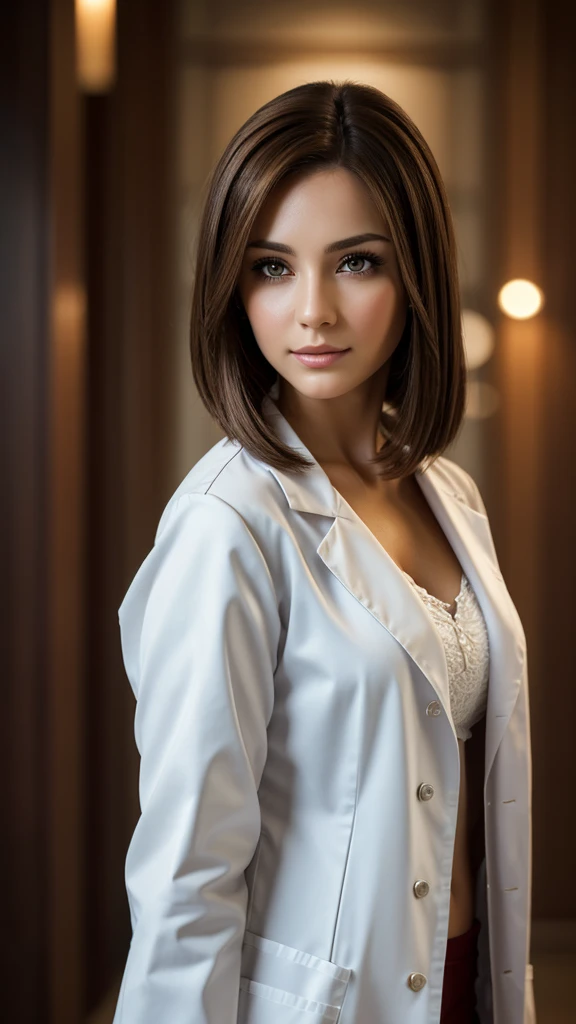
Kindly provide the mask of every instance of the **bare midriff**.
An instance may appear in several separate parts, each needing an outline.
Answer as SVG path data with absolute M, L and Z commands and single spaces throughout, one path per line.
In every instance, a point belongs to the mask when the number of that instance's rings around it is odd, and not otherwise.
M 469 846 L 468 817 L 468 801 L 465 747 L 464 741 L 459 738 L 458 743 L 460 762 L 460 785 L 451 884 L 448 938 L 464 933 L 471 927 L 474 919 L 474 877 Z

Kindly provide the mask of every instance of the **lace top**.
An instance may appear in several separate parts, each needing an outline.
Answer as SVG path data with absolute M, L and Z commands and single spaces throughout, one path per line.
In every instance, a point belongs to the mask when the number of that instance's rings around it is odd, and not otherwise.
M 489 641 L 484 619 L 473 589 L 466 576 L 462 574 L 460 592 L 455 600 L 456 608 L 454 615 L 450 611 L 450 604 L 442 601 L 417 584 L 409 574 L 402 570 L 407 579 L 417 591 L 429 610 L 443 642 L 448 668 L 450 703 L 456 734 L 459 739 L 466 740 L 471 736 L 471 726 L 480 720 L 486 709 L 489 672 Z

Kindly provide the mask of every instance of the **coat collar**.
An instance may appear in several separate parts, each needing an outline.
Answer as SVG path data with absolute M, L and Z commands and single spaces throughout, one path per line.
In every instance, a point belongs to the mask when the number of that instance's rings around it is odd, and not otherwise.
M 292 510 L 332 518 L 316 551 L 327 567 L 401 645 L 434 687 L 452 725 L 446 656 L 439 634 L 431 625 L 429 612 L 398 566 L 339 492 L 276 405 L 279 384 L 277 380 L 263 400 L 262 413 L 281 440 L 314 464 L 302 475 L 267 467 L 282 489 Z M 487 517 L 470 506 L 447 468 L 435 464 L 416 471 L 416 478 L 474 590 L 484 616 L 490 644 L 490 676 L 486 717 L 485 776 L 486 781 L 515 704 L 522 679 L 526 652 L 525 638 L 521 623 L 498 566 Z

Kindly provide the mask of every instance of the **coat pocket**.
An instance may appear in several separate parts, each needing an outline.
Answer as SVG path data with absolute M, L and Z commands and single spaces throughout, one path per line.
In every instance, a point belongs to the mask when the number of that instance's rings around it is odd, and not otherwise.
M 239 1000 L 238 1024 L 325 1024 L 337 1024 L 352 970 L 348 969 L 304 951 L 246 931 L 243 945 Z

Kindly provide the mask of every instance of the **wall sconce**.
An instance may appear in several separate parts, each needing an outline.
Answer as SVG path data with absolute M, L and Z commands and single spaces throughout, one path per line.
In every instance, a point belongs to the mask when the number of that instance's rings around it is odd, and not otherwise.
M 116 26 L 116 0 L 75 0 L 76 65 L 78 85 L 86 93 L 104 93 L 111 89 L 115 81 L 116 73 L 115 48 Z
M 514 279 L 503 286 L 498 295 L 498 303 L 501 310 L 509 316 L 515 319 L 528 319 L 539 313 L 544 304 L 544 295 L 540 288 L 530 281 L 525 279 Z

